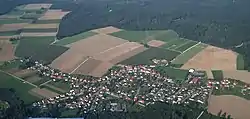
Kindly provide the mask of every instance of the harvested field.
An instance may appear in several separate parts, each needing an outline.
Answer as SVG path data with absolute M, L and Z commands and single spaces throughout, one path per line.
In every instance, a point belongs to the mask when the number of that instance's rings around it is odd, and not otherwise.
M 26 4 L 28 5 L 24 5 L 26 6 L 20 9 L 29 10 L 35 10 L 43 8 L 49 8 L 53 5 L 51 4 Z
M 61 19 L 67 14 L 70 12 L 64 12 L 61 10 L 48 10 L 43 16 L 38 19 L 41 20 L 48 20 Z
M 213 113 L 211 114 L 217 115 L 220 111 L 221 110 L 223 115 L 224 111 L 225 112 L 229 115 L 231 115 L 232 118 L 237 119 L 249 119 L 250 115 L 249 111 L 250 109 L 250 101 L 239 97 L 238 96 L 226 95 L 221 96 L 217 96 L 212 95 L 209 99 L 208 112 Z
M 89 58 L 89 59 L 85 61 L 82 65 L 73 72 L 75 74 L 86 74 L 86 75 L 90 73 L 92 71 L 103 62 L 100 61 L 92 58 Z
M 46 36 L 44 37 L 49 36 L 56 36 L 57 32 L 53 32 L 47 33 L 42 32 L 38 33 L 39 32 L 35 33 L 31 32 L 30 33 L 28 32 L 24 32 L 20 34 L 22 35 L 20 36 L 27 37 L 42 37 Z
M 91 30 L 94 32 L 102 34 L 109 34 L 121 31 L 121 29 L 110 26 L 108 27 L 107 27 Z
M 108 69 L 109 69 L 114 66 L 112 65 L 114 64 L 112 64 L 108 62 L 103 62 L 98 66 L 90 73 L 88 74 L 95 77 L 100 77 L 104 75 L 106 72 L 107 74 Z
M 82 54 L 78 52 L 76 52 L 73 50 L 69 49 L 69 50 L 65 52 L 53 61 L 50 66 L 56 69 L 59 69 L 64 72 L 70 73 L 79 65 L 89 57 L 85 56 Z M 70 62 L 69 60 L 70 57 Z
M 0 41 L 3 40 L 8 40 L 14 36 L 0 36 Z
M 13 45 L 7 40 L 0 40 L 0 61 L 6 61 L 10 60 L 15 59 L 14 53 L 15 51 L 14 52 L 15 49 Z
M 159 47 L 165 44 L 165 42 L 157 40 L 152 40 L 147 43 L 147 44 L 152 47 Z
M 0 32 L 7 31 L 15 31 L 19 30 L 23 28 L 27 25 L 29 24 L 27 23 L 15 23 L 13 24 L 4 24 L 0 26 Z
M 223 71 L 223 74 L 224 78 L 229 78 L 239 80 L 246 83 L 250 84 L 250 77 L 249 79 L 250 75 L 250 72 L 246 71 L 242 71 L 236 70 L 238 71 Z
M 101 52 L 104 52 L 105 50 L 109 50 L 114 48 L 117 47 L 117 46 L 127 42 L 127 41 L 122 39 L 107 35 L 103 34 L 99 34 L 91 37 L 89 37 L 83 40 L 81 40 L 77 42 L 71 43 L 73 44 L 67 45 L 71 48 L 69 49 L 74 51 L 72 52 L 77 52 L 81 53 L 85 56 L 92 56 L 96 55 Z
M 30 91 L 35 93 L 45 98 L 51 98 L 56 96 L 60 94 L 58 94 L 56 93 L 48 90 L 46 89 L 35 88 L 31 90 Z
M 104 52 L 102 52 L 97 55 L 93 56 L 94 59 L 97 59 L 103 61 L 109 61 L 124 54 L 128 53 L 133 50 L 137 48 L 144 46 L 140 44 L 135 42 L 127 42 L 125 43 L 120 45 L 115 48 L 108 50 L 107 50 Z
M 236 70 L 236 66 L 237 60 L 236 62 L 237 56 L 237 55 L 235 52 L 228 50 L 212 46 L 209 46 L 197 54 L 186 63 L 184 64 L 182 68 L 185 69 L 194 68 L 200 70 L 212 70 L 210 69 L 217 70 Z
M 148 49 L 143 46 L 142 46 L 140 47 L 139 47 L 130 51 L 131 52 L 125 53 L 119 56 L 114 58 L 115 59 L 110 60 L 110 63 L 116 64 L 128 59 L 131 57 L 132 57 Z
M 53 24 L 30 24 L 24 27 L 24 29 L 41 29 L 54 28 L 58 28 L 59 24 L 55 23 Z

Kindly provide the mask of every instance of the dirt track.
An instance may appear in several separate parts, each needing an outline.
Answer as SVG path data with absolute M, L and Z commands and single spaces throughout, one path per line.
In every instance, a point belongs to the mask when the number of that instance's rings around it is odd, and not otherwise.
M 222 110 L 222 115 L 225 111 L 228 114 L 230 114 L 232 118 L 237 119 L 249 119 L 250 115 L 249 111 L 250 109 L 250 101 L 244 99 L 236 96 L 226 95 L 220 96 L 216 96 L 212 95 L 210 98 L 210 101 L 208 107 L 208 112 L 213 113 L 211 114 L 217 115 L 220 110 Z
M 7 40 L 0 40 L 0 61 L 6 61 L 10 60 L 15 59 L 14 52 L 15 52 L 14 49 L 15 49 L 13 45 Z
M 112 33 L 121 31 L 122 30 L 114 27 L 110 26 L 108 27 L 107 27 L 91 30 L 94 32 L 102 34 L 111 34 Z
M 14 24 L 4 24 L 0 26 L 0 32 L 5 31 L 16 31 L 23 28 L 29 24 L 27 23 L 16 23 Z
M 165 42 L 157 40 L 152 40 L 147 43 L 147 44 L 152 47 L 159 47 L 165 44 Z
M 193 68 L 201 70 L 212 70 L 210 69 L 217 70 L 236 70 L 236 61 L 237 55 L 235 52 L 220 48 L 212 46 L 208 46 L 208 47 L 204 49 L 204 50 L 200 52 L 192 58 L 180 68 L 184 69 L 188 69 Z
M 238 71 L 223 71 L 223 75 L 225 78 L 229 78 L 239 80 L 246 83 L 250 84 L 250 72 L 246 71 L 242 71 L 236 70 Z

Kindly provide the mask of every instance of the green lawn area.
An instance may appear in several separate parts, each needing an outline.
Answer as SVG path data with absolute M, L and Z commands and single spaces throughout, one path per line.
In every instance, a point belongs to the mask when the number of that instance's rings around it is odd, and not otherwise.
M 59 41 L 54 44 L 56 45 L 65 45 L 70 44 L 77 41 L 90 37 L 97 34 L 97 33 L 89 31 L 90 32 L 84 32 L 73 36 L 67 37 L 64 38 L 59 40 Z
M 182 81 L 182 82 L 185 81 L 186 77 L 188 73 L 188 70 L 186 70 L 174 68 L 162 66 L 157 66 L 159 67 L 155 67 L 155 70 L 159 72 L 164 75 L 166 75 L 174 79 Z
M 40 28 L 42 29 L 36 28 L 38 29 L 32 28 L 34 29 L 22 29 L 22 32 L 57 32 L 57 28 Z
M 70 83 L 69 82 L 59 81 L 57 82 L 53 82 L 47 83 L 61 89 L 65 91 L 69 91 L 70 89 Z
M 126 60 L 121 62 L 121 64 L 129 64 L 133 65 L 140 64 L 152 64 L 152 61 L 151 60 L 155 58 L 158 59 L 164 59 L 171 60 L 180 54 L 181 53 L 177 52 L 161 48 L 149 48 L 149 49 L 130 58 Z
M 212 72 L 214 79 L 218 80 L 222 80 L 224 78 L 223 73 L 223 71 L 221 70 L 213 70 L 210 72 Z
M 153 31 L 155 30 L 149 31 L 129 31 L 123 30 L 118 32 L 112 33 L 110 35 L 124 39 L 129 41 L 138 42 L 142 42 L 143 44 L 143 40 L 144 42 L 146 38 L 151 36 L 159 34 L 165 31 L 163 30 L 157 30 Z
M 179 39 L 179 36 L 175 31 L 171 30 L 167 30 L 162 33 L 153 37 L 157 40 L 168 42 L 175 39 Z
M 179 46 L 187 42 L 188 42 L 188 40 L 181 38 L 177 38 L 179 39 L 173 39 L 162 46 L 161 47 L 169 49 L 175 49 Z
M 28 91 L 34 88 L 34 87 L 28 84 L 24 83 L 21 81 L 5 73 L 0 71 L 0 78 L 1 76 L 0 84 L 0 88 L 11 88 L 15 89 L 16 92 L 19 97 L 27 104 L 31 103 L 37 100 L 38 100 L 38 98 L 30 94 L 29 93 Z
M 194 45 L 198 43 L 195 41 L 193 41 L 189 40 L 189 42 L 175 49 L 176 50 L 177 50 L 182 52 Z
M 7 24 L 20 23 L 28 23 L 32 21 L 28 19 L 16 19 L 12 18 L 14 19 L 0 19 L 0 24 Z
M 61 19 L 55 19 L 51 20 L 36 20 L 35 23 L 38 24 L 46 24 L 59 23 L 61 22 Z
M 177 58 L 173 60 L 172 63 L 172 64 L 176 65 L 180 64 L 184 64 L 190 59 L 205 48 L 205 45 L 204 44 L 200 44 L 194 47 L 182 54 L 176 57 Z
M 32 59 L 36 60 L 41 61 L 44 63 L 49 63 L 53 61 L 53 60 L 59 56 L 69 48 L 66 47 L 53 45 L 49 45 L 50 43 L 54 41 L 54 37 L 31 37 L 27 38 L 28 37 L 21 39 L 20 42 L 17 47 L 15 52 L 15 56 L 20 57 L 32 57 Z
M 245 68 L 245 63 L 244 65 L 245 61 L 244 63 L 244 57 L 240 54 L 238 54 L 237 59 L 237 70 L 244 70 Z

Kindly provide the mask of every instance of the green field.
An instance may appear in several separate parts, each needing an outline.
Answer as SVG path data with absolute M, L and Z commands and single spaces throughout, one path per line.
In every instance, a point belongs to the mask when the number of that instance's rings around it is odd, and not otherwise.
M 33 37 L 29 38 L 24 38 L 20 40 L 20 42 L 17 47 L 15 52 L 15 56 L 20 57 L 30 57 L 30 56 L 35 60 L 41 61 L 44 63 L 49 63 L 53 61 L 53 60 L 59 56 L 69 48 L 66 47 L 53 45 L 49 45 L 50 43 L 54 41 L 54 37 Z
M 0 19 L 0 24 L 7 24 L 20 23 L 27 23 L 31 22 L 31 20 L 25 19 Z
M 55 19 L 51 20 L 37 20 L 33 23 L 40 24 L 46 24 L 59 23 L 61 22 L 61 19 Z
M 62 39 L 55 43 L 55 45 L 65 45 L 70 44 L 77 41 L 90 37 L 97 34 L 97 33 L 89 31 L 90 32 L 86 32 L 75 35 L 74 36 L 66 37 Z
M 185 81 L 186 77 L 188 73 L 188 70 L 178 69 L 173 68 L 169 67 L 161 66 L 157 66 L 159 67 L 155 67 L 155 70 L 159 72 L 164 75 L 166 75 L 174 79 L 179 80 L 182 82 Z
M 41 88 L 44 88 L 56 93 L 60 94 L 64 94 L 64 92 L 59 91 L 46 85 L 42 85 Z
M 14 61 L 9 61 L 3 62 L 0 66 L 0 70 L 4 70 L 3 71 L 15 68 L 18 68 L 21 62 L 18 60 L 12 60 Z
M 196 44 L 198 43 L 195 41 L 191 41 L 190 39 L 187 43 L 175 49 L 175 50 L 183 52 L 184 51 Z
M 221 70 L 213 70 L 210 72 L 212 72 L 214 79 L 218 80 L 222 80 L 224 78 L 223 73 L 223 71 Z
M 38 86 L 52 79 L 48 78 L 42 77 L 38 77 L 41 79 L 39 79 L 35 82 L 32 83 L 36 85 Z
M 162 46 L 160 47 L 168 49 L 175 49 L 179 47 L 177 46 L 179 46 L 186 43 L 187 41 L 188 43 L 188 40 L 181 38 L 177 38 L 179 39 L 173 39 Z
M 147 50 L 132 57 L 126 60 L 121 62 L 121 64 L 129 64 L 133 65 L 140 64 L 151 64 L 154 62 L 150 61 L 155 58 L 158 59 L 164 59 L 171 60 L 180 54 L 180 53 L 161 48 L 151 48 Z
M 116 33 L 111 33 L 110 35 L 124 39 L 129 41 L 138 42 L 142 42 L 142 43 L 148 38 L 151 36 L 153 36 L 161 33 L 165 31 L 163 30 L 157 30 L 153 31 L 155 30 L 149 31 L 130 31 L 122 30 L 124 31 L 114 32 Z
M 0 36 L 11 36 L 19 34 L 18 33 L 18 31 L 2 31 L 1 33 L 0 31 Z
M 29 93 L 28 91 L 34 88 L 34 87 L 28 84 L 24 83 L 21 81 L 5 73 L 0 71 L 0 78 L 1 76 L 0 84 L 0 88 L 11 88 L 15 89 L 15 90 L 17 94 L 26 104 L 31 103 L 37 100 L 38 100 L 38 98 L 30 94 Z
M 244 58 L 241 54 L 238 54 L 237 59 L 237 70 L 244 70 L 245 69 L 245 65 Z
M 28 33 L 32 32 L 30 33 L 35 32 L 57 32 L 57 28 L 40 28 L 42 29 L 37 28 L 29 29 L 31 28 L 27 29 L 22 29 L 22 32 L 30 32 Z
M 200 44 L 194 47 L 182 54 L 177 57 L 175 57 L 177 58 L 173 60 L 172 63 L 173 64 L 175 65 L 184 64 L 190 59 L 205 48 L 207 46 L 204 44 Z
M 168 42 L 175 39 L 179 39 L 179 35 L 174 31 L 172 30 L 169 30 L 165 31 L 162 33 L 155 36 L 153 37 L 157 40 L 164 41 L 164 42 Z
M 69 82 L 59 81 L 57 82 L 53 82 L 47 83 L 61 89 L 67 92 L 68 91 L 70 90 L 70 83 Z

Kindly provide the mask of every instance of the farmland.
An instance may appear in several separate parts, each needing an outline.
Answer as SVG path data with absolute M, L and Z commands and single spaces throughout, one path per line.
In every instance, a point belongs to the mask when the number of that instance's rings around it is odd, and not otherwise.
M 237 70 L 244 70 L 245 68 L 245 64 L 243 56 L 240 54 L 238 54 L 237 57 Z
M 223 71 L 221 70 L 213 70 L 210 72 L 212 72 L 214 79 L 218 80 L 222 80 L 224 78 L 223 73 Z
M 28 91 L 34 88 L 34 87 L 28 84 L 24 83 L 21 81 L 7 74 L 2 72 L 3 71 L 0 71 L 0 75 L 1 79 L 0 82 L 1 88 L 11 88 L 15 89 L 16 92 L 21 99 L 27 104 L 35 101 L 39 99 L 38 98 L 33 96 L 32 95 L 28 93 Z M 18 88 L 21 87 L 23 88 Z
M 150 60 L 155 59 L 164 59 L 171 60 L 173 59 L 181 53 L 179 53 L 174 51 L 166 50 L 168 49 L 156 48 L 149 48 L 149 49 L 130 58 L 126 60 L 121 62 L 121 64 L 134 64 L 132 65 L 141 64 L 151 64 L 154 63 Z
M 0 19 L 0 24 L 8 24 L 21 23 L 29 23 L 32 21 L 28 19 L 19 19 L 13 18 L 11 19 Z
M 166 74 L 170 77 L 176 80 L 176 81 L 180 81 L 182 82 L 186 80 L 186 77 L 188 73 L 188 70 L 177 69 L 169 67 L 159 66 L 154 68 L 156 69 L 155 70 L 161 73 Z
M 249 80 L 250 74 L 250 72 L 246 71 L 238 70 L 236 71 L 223 71 L 223 77 L 226 78 L 234 79 L 239 80 L 245 83 L 250 84 L 250 78 Z

